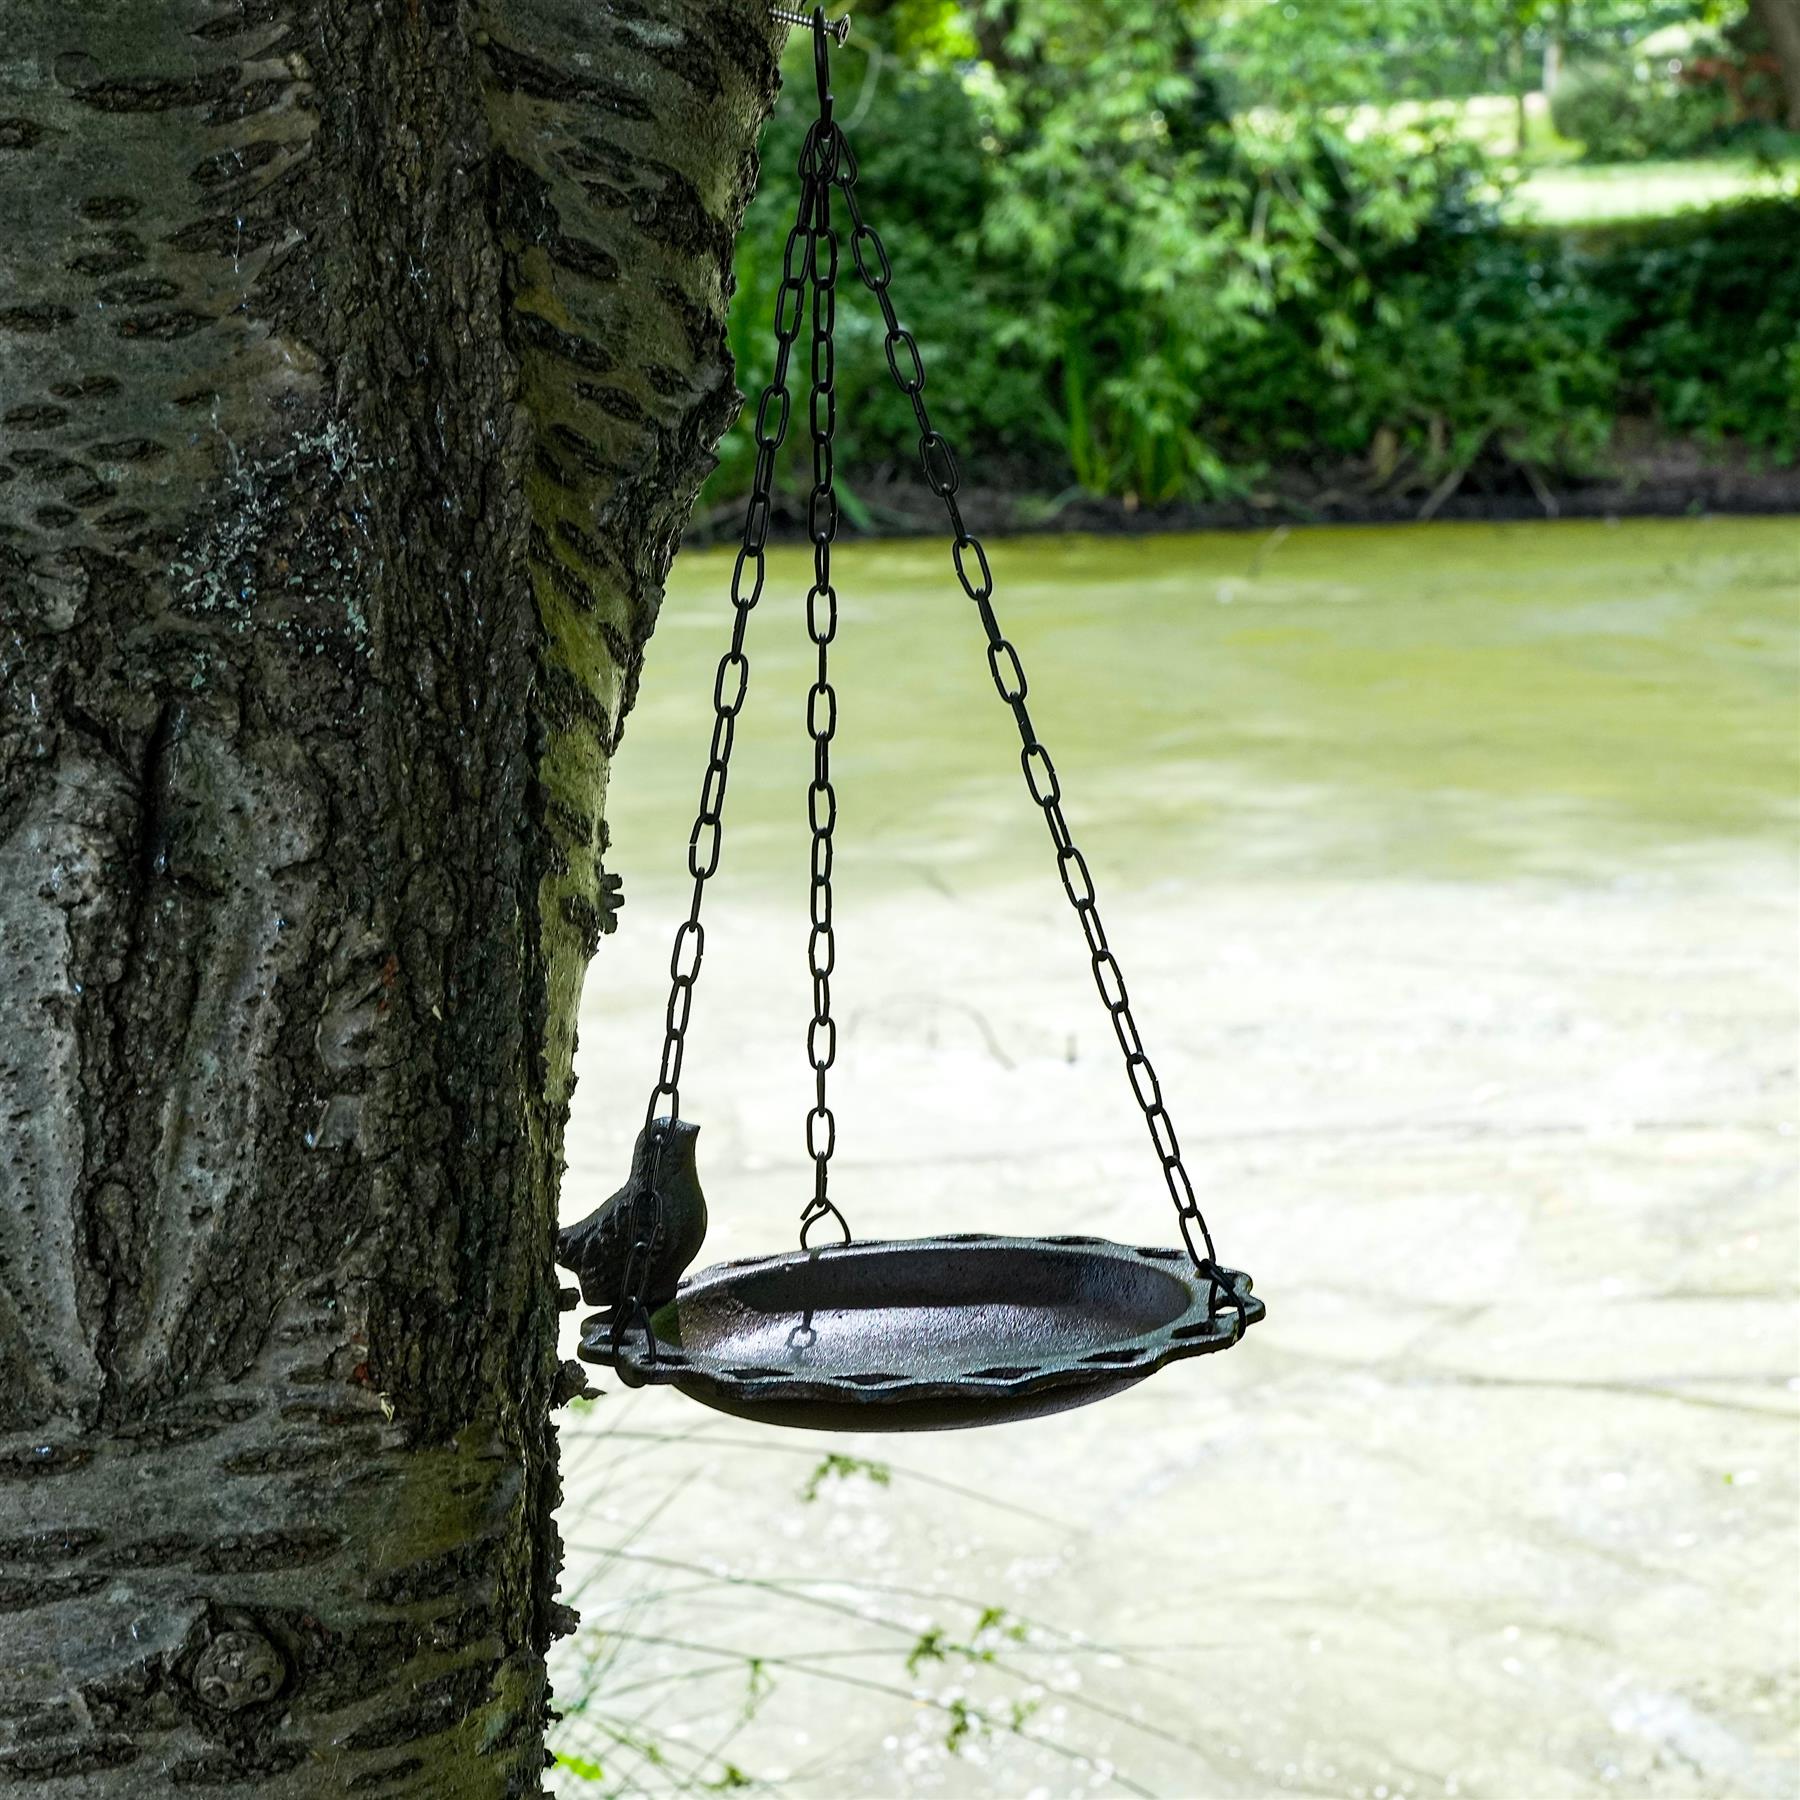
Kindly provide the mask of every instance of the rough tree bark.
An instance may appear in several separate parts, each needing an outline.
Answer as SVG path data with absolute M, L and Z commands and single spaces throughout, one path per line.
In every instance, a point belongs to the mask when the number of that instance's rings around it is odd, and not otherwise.
M 65 1797 L 163 1794 L 194 1785 L 267 1795 L 537 1793 L 556 1580 L 552 1228 L 582 970 L 610 920 L 602 792 L 680 529 L 736 401 L 722 327 L 731 242 L 754 177 L 754 138 L 776 90 L 776 27 L 759 0 L 0 0 L 0 1759 L 0 1782 Z

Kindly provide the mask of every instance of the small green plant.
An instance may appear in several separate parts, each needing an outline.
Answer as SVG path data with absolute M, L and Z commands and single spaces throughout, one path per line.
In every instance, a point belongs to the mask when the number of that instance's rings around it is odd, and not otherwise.
M 748 1724 L 774 1689 L 774 1681 L 763 1658 L 753 1655 L 746 1659 L 745 1668 L 746 1685 L 744 1698 L 738 1712 L 739 1722 Z
M 1010 1619 L 1005 1609 L 989 1606 L 983 1608 L 967 1641 L 955 1641 L 940 1626 L 929 1627 L 920 1633 L 906 1659 L 907 1672 L 914 1675 L 925 1662 L 945 1662 L 954 1656 L 971 1663 L 993 1664 L 1007 1644 L 1024 1645 L 1028 1640 L 1028 1629 L 1022 1621 Z
M 981 1718 L 959 1697 L 949 1702 L 950 1719 L 944 1739 L 944 1748 L 952 1754 L 959 1754 L 966 1740 L 977 1730 Z
M 940 1662 L 946 1660 L 942 1631 L 934 1627 L 920 1634 L 906 1657 L 906 1667 L 908 1674 L 916 1675 L 925 1662 Z
M 815 1466 L 801 1489 L 800 1496 L 804 1503 L 816 1502 L 825 1483 L 833 1481 L 846 1481 L 861 1478 L 878 1487 L 887 1487 L 891 1481 L 891 1472 L 886 1464 L 831 1452 Z

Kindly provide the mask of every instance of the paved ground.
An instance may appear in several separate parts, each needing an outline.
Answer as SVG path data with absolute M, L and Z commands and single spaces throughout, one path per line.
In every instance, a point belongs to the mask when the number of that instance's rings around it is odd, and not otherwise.
M 610 1391 L 567 1429 L 570 1580 L 588 1623 L 563 1666 L 568 1793 L 694 1791 L 738 1777 L 798 1796 L 1355 1795 L 1792 1797 L 1800 1787 L 1800 1449 L 1796 1266 L 1796 524 L 1756 523 L 1435 530 L 1001 547 L 994 560 L 1142 1018 L 1227 1259 L 1253 1270 L 1271 1313 L 1243 1347 L 1163 1374 L 1102 1407 L 984 1433 L 834 1440 L 753 1428 L 663 1394 Z M 866 1236 L 941 1229 L 1090 1230 L 1140 1242 L 1165 1233 L 1162 1196 L 1016 770 L 967 619 L 926 585 L 928 552 L 912 546 L 851 558 L 846 609 L 839 1196 Z M 750 761 L 735 789 L 685 1095 L 716 1217 L 708 1258 L 780 1246 L 802 1197 L 800 748 Z M 698 729 L 719 629 L 718 561 L 685 558 L 611 808 L 629 905 L 591 977 L 567 1212 L 617 1184 L 646 1091 Z M 792 618 L 768 614 L 745 743 L 794 731 L 803 683 Z

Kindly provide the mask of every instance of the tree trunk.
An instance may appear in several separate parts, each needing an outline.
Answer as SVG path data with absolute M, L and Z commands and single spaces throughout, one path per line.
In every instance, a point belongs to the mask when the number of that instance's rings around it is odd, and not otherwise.
M 480 0 L 0 0 L 0 1204 L 0 1781 L 63 1797 L 165 1794 L 192 1785 L 263 1795 L 531 1795 L 542 1780 L 546 1648 L 558 1630 L 552 1236 L 582 970 L 610 920 L 601 798 L 680 528 L 736 401 L 723 328 L 729 258 L 777 75 L 766 0 Z
M 1752 0 L 1753 9 L 1779 65 L 1784 103 L 1784 123 L 1789 130 L 1800 131 L 1800 0 Z
M 1511 55 L 1515 110 L 1516 154 L 1522 159 L 1527 155 L 1529 146 L 1528 72 L 1525 37 L 1522 30 L 1514 33 L 1511 42 Z
M 1010 0 L 987 0 L 986 4 L 980 5 L 969 11 L 967 20 L 981 58 L 996 70 L 1018 73 L 1023 66 L 1008 48 L 1007 40 L 1016 26 L 1017 6 Z
M 1572 28 L 1572 8 L 1570 0 L 1557 0 L 1548 17 L 1543 54 L 1542 89 L 1547 102 L 1553 97 L 1561 81 L 1565 65 L 1565 47 Z

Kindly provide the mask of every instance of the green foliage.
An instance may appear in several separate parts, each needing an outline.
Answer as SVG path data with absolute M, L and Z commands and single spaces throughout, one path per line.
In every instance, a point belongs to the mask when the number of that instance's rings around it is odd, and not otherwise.
M 1614 312 L 1586 286 L 1568 249 L 1556 240 L 1509 233 L 1484 223 L 1459 229 L 1447 223 L 1370 268 L 1380 299 L 1327 378 L 1305 354 L 1314 319 L 1302 308 L 1289 308 L 1238 367 L 1229 411 L 1221 420 L 1234 461 L 1325 465 L 1363 459 L 1375 486 L 1437 483 L 1484 463 L 1566 475 L 1591 472 L 1601 459 L 1609 433 L 1617 376 L 1607 345 Z
M 1357 469 L 1367 485 L 1434 490 L 1476 468 L 1533 484 L 1600 471 L 1619 411 L 1650 412 L 1664 428 L 1789 452 L 1794 442 L 1793 229 L 1776 208 L 1597 246 L 1504 227 L 1498 209 L 1506 184 L 1487 154 L 1426 112 L 1404 127 L 1350 104 L 1410 46 L 1457 41 L 1482 53 L 1545 27 L 1629 36 L 1669 17 L 1654 0 L 1493 0 L 1453 12 L 1432 0 L 1294 0 L 1277 7 L 1250 0 L 891 0 L 873 10 L 872 48 L 837 59 L 838 106 L 858 152 L 864 209 L 888 242 L 899 312 L 922 346 L 933 413 L 973 482 L 1050 495 L 1075 487 L 1145 503 L 1243 493 L 1275 471 Z M 839 469 L 851 522 L 880 524 L 886 483 L 915 477 L 917 424 L 886 369 L 876 312 L 845 255 L 838 317 Z M 740 252 L 731 330 L 742 385 L 753 394 L 769 372 L 772 304 L 798 184 L 793 165 L 811 112 L 810 52 L 797 42 Z M 1619 100 L 1611 66 L 1567 77 L 1568 106 L 1618 114 L 1611 126 L 1559 113 L 1562 128 L 1669 145 L 1675 126 Z M 727 441 L 709 498 L 723 509 L 749 482 L 748 420 Z M 1652 87 L 1695 130 L 1710 97 Z M 784 458 L 789 514 L 802 508 L 808 474 Z M 795 417 L 804 418 L 805 339 L 800 340 Z
M 1396 304 L 1384 288 L 1383 271 L 1447 213 L 1465 204 L 1476 152 L 1450 140 L 1402 146 L 1389 139 L 1352 141 L 1321 124 L 1290 138 L 1241 128 L 1215 147 L 1219 153 L 1188 176 L 1189 195 L 1153 215 L 1106 225 L 1094 218 L 1043 268 L 1047 304 L 1057 315 L 1063 420 L 1070 464 L 1084 487 L 1155 501 L 1230 491 L 1278 445 L 1287 396 L 1336 387 L 1360 364 L 1359 347 Z M 1257 397 L 1255 372 L 1278 345 L 1281 361 L 1274 392 Z M 1204 218 L 1211 228 L 1198 238 L 1183 221 Z
M 905 1664 L 908 1674 L 916 1675 L 926 1662 L 941 1662 L 947 1660 L 944 1645 L 944 1634 L 939 1628 L 933 1627 L 921 1633 L 907 1655 Z
M 895 270 L 894 291 L 903 322 L 916 334 L 932 383 L 930 399 L 940 429 L 968 456 L 1005 469 L 1047 436 L 1048 424 L 1041 369 L 1002 326 L 1021 305 L 1021 273 L 984 264 L 978 233 L 992 203 L 992 167 L 976 102 L 954 69 L 907 69 L 886 56 L 870 64 L 845 54 L 835 77 L 841 117 L 851 119 L 864 209 L 881 233 Z M 740 239 L 735 266 L 737 289 L 727 328 L 742 390 L 754 396 L 769 379 L 772 363 L 772 323 L 785 240 L 798 200 L 797 157 L 813 112 L 810 67 L 789 54 L 783 95 L 761 145 L 762 175 Z M 892 385 L 874 304 L 855 277 L 839 208 L 841 285 L 836 366 L 841 470 L 874 474 L 913 467 L 917 430 L 910 406 Z M 748 416 L 720 447 L 721 466 L 709 487 L 708 501 L 746 492 L 755 455 Z M 808 354 L 804 332 L 794 355 L 796 432 L 802 439 Z M 788 503 L 800 506 L 811 477 L 784 458 Z
M 1355 388 L 1373 441 L 1385 426 L 1434 479 L 1488 462 L 1571 476 L 1598 473 L 1610 434 L 1618 377 L 1607 345 L 1613 317 L 1603 298 L 1593 292 L 1566 246 L 1557 239 L 1485 230 L 1444 237 L 1428 245 L 1416 267 L 1394 272 L 1391 309 L 1362 345 Z
M 1590 253 L 1593 287 L 1616 309 L 1613 337 L 1627 408 L 1653 417 L 1663 428 L 1716 442 L 1735 439 L 1772 452 L 1785 463 L 1800 453 L 1800 212 L 1787 200 L 1748 203 L 1609 233 Z
M 952 1754 L 959 1754 L 967 1740 L 975 1734 L 982 1721 L 980 1716 L 962 1698 L 953 1698 L 948 1703 L 949 1721 L 944 1740 L 944 1748 Z
M 885 1487 L 891 1483 L 891 1471 L 885 1464 L 839 1453 L 830 1453 L 814 1467 L 801 1491 L 800 1498 L 805 1503 L 816 1503 L 825 1482 L 849 1480 L 860 1476 L 876 1486 Z
M 1004 1608 L 984 1607 L 967 1641 L 956 1641 L 939 1626 L 928 1627 L 918 1635 L 906 1659 L 908 1674 L 916 1674 L 926 1662 L 948 1662 L 953 1655 L 971 1664 L 993 1664 L 1008 1646 L 1026 1644 L 1030 1632 L 1023 1621 L 1012 1619 Z
M 1589 161 L 1624 162 L 1689 155 L 1719 142 L 1730 121 L 1730 102 L 1722 88 L 1684 86 L 1665 66 L 1624 60 L 1576 63 L 1566 71 L 1551 99 L 1551 114 L 1558 133 L 1580 142 Z
M 1227 111 L 1211 71 L 1215 56 L 1237 74 L 1275 68 L 1284 39 L 1224 17 L 1196 22 L 1197 11 L 1146 3 L 1022 6 L 1008 49 L 1032 61 L 1003 85 L 996 129 L 1007 144 L 984 237 L 995 255 L 1029 275 L 1031 340 L 1050 349 L 1049 377 L 1068 465 L 1084 487 L 1156 501 L 1232 489 L 1238 473 L 1226 460 L 1220 419 L 1239 364 L 1285 312 L 1305 312 L 1304 359 L 1316 379 L 1344 366 L 1375 300 L 1369 262 L 1411 241 L 1476 175 L 1477 151 L 1447 136 L 1355 134 L 1314 106 Z
M 1304 306 L 1285 307 L 1236 366 L 1228 401 L 1214 414 L 1225 460 L 1234 469 L 1361 462 L 1381 485 L 1436 484 L 1475 468 L 1575 479 L 1604 472 L 1616 421 L 1621 415 L 1648 419 L 1666 433 L 1748 444 L 1787 460 L 1800 451 L 1800 212 L 1784 201 L 1740 204 L 1573 239 L 1549 232 L 1501 229 L 1477 210 L 1458 218 L 1448 210 L 1411 244 L 1367 265 L 1378 298 L 1353 344 L 1326 381 L 1306 353 L 1316 317 Z

